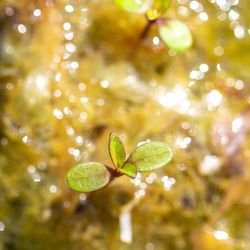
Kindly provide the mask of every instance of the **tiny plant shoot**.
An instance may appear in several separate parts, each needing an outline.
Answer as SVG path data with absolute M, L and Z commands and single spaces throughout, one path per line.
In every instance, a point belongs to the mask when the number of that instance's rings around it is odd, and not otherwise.
M 125 151 L 124 146 L 121 140 L 115 133 L 111 133 L 109 139 L 108 147 L 110 156 L 113 163 L 114 167 L 106 166 L 104 164 L 96 162 L 91 162 L 80 164 L 74 167 L 69 170 L 66 177 L 69 187 L 76 191 L 85 192 L 89 192 L 97 190 L 102 188 L 111 182 L 114 178 L 119 176 L 126 175 L 131 178 L 135 178 L 137 172 L 141 172 L 150 171 L 162 167 L 171 161 L 173 155 L 172 151 L 166 143 L 162 142 L 147 142 L 136 148 L 130 155 L 127 160 Z
M 169 8 L 172 0 L 143 0 L 137 1 L 139 0 L 114 0 L 115 4 L 121 9 L 130 13 L 145 14 L 148 22 L 142 35 L 142 39 L 144 39 L 149 31 L 149 30 L 152 25 L 158 25 L 159 34 L 163 41 L 169 48 L 178 53 L 184 52 L 192 46 L 193 40 L 191 32 L 186 24 L 179 20 L 166 18 L 162 17 Z

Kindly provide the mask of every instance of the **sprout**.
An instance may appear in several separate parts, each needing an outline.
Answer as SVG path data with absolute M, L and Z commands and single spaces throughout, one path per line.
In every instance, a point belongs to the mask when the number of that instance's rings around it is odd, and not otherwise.
M 115 134 L 111 132 L 109 139 L 108 147 L 111 159 L 114 164 L 114 168 L 109 167 L 97 162 L 91 162 L 80 164 L 74 167 L 69 170 L 66 177 L 69 187 L 77 191 L 84 192 L 89 192 L 97 190 L 102 188 L 111 182 L 111 180 L 122 175 L 126 175 L 131 178 L 135 178 L 137 172 L 141 172 L 153 170 L 162 167 L 171 161 L 173 155 L 172 151 L 167 144 L 160 142 L 149 142 L 142 145 L 135 149 L 128 158 L 127 161 L 123 144 L 120 138 Z
M 165 13 L 169 8 L 172 0 L 114 0 L 117 6 L 125 11 L 135 13 L 144 13 L 146 17 L 148 22 L 145 27 L 142 33 L 141 38 L 142 42 L 146 38 L 152 25 L 158 25 L 159 32 L 162 39 L 165 44 L 171 49 L 176 52 L 184 52 L 192 46 L 193 40 L 192 35 L 187 25 L 179 20 L 171 19 L 163 17 Z

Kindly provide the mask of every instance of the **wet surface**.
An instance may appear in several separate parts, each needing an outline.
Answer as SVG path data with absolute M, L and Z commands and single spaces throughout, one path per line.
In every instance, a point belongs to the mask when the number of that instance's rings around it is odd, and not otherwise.
M 250 193 L 248 188 L 250 181 L 249 169 L 250 149 L 249 131 L 250 77 L 250 49 L 249 2 L 241 0 L 195 1 L 184 0 L 174 1 L 166 14 L 166 18 L 177 18 L 185 22 L 192 30 L 194 46 L 185 53 L 177 54 L 166 47 L 159 37 L 156 29 L 152 28 L 145 40 L 139 40 L 147 21 L 143 15 L 131 14 L 121 11 L 109 0 L 81 1 L 65 0 L 57 1 L 3 0 L 0 4 L 0 211 L 0 249 L 36 250 L 53 249 L 122 249 L 170 250 L 177 249 L 211 250 L 228 249 L 246 250 L 250 248 Z M 108 135 L 112 130 L 121 136 L 129 153 L 140 142 L 148 139 L 164 141 L 171 145 L 174 151 L 174 159 L 170 165 L 157 171 L 139 176 L 132 182 L 125 176 L 117 178 L 105 189 L 86 195 L 71 191 L 66 185 L 65 174 L 70 167 L 80 162 L 97 161 L 109 164 L 107 147 Z M 132 215 L 132 244 L 126 244 L 120 240 L 119 216 L 125 209 Z

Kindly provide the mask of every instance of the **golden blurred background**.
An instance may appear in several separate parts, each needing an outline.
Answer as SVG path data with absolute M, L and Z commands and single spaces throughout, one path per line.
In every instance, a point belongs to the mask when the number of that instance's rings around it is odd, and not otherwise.
M 140 35 L 147 22 L 144 16 L 122 11 L 110 0 L 0 0 L 0 250 L 94 250 L 143 250 L 250 250 L 250 244 L 250 106 L 250 2 L 245 0 L 174 0 L 164 17 L 179 19 L 186 23 L 192 32 L 194 42 L 192 48 L 179 55 L 164 45 L 155 28 L 151 29 L 146 39 L 141 42 Z M 78 193 L 69 189 L 64 176 L 70 167 L 81 162 L 96 161 L 111 165 L 107 151 L 108 135 L 112 130 L 121 136 L 129 153 L 138 143 L 149 139 L 167 142 L 174 150 L 174 160 L 166 167 L 153 172 L 140 175 L 133 181 L 124 176 L 116 179 L 106 188 L 90 194 Z

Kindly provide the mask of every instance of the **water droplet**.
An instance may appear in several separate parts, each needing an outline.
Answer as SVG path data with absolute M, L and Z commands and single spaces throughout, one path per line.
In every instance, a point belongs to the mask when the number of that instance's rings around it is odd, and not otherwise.
M 51 193 L 56 193 L 58 189 L 56 185 L 51 185 L 49 189 Z
M 41 10 L 40 9 L 36 9 L 33 11 L 33 15 L 36 17 L 42 16 L 41 15 Z
M 69 4 L 65 6 L 65 11 L 69 13 L 72 13 L 74 11 L 74 7 L 71 5 Z
M 4 223 L 1 221 L 0 222 L 0 232 L 3 232 L 4 231 L 6 227 Z
M 18 31 L 22 34 L 25 34 L 27 30 L 25 25 L 21 24 L 20 23 L 17 27 Z
M 229 237 L 228 233 L 222 230 L 215 230 L 213 234 L 216 239 L 221 240 L 227 240 Z

